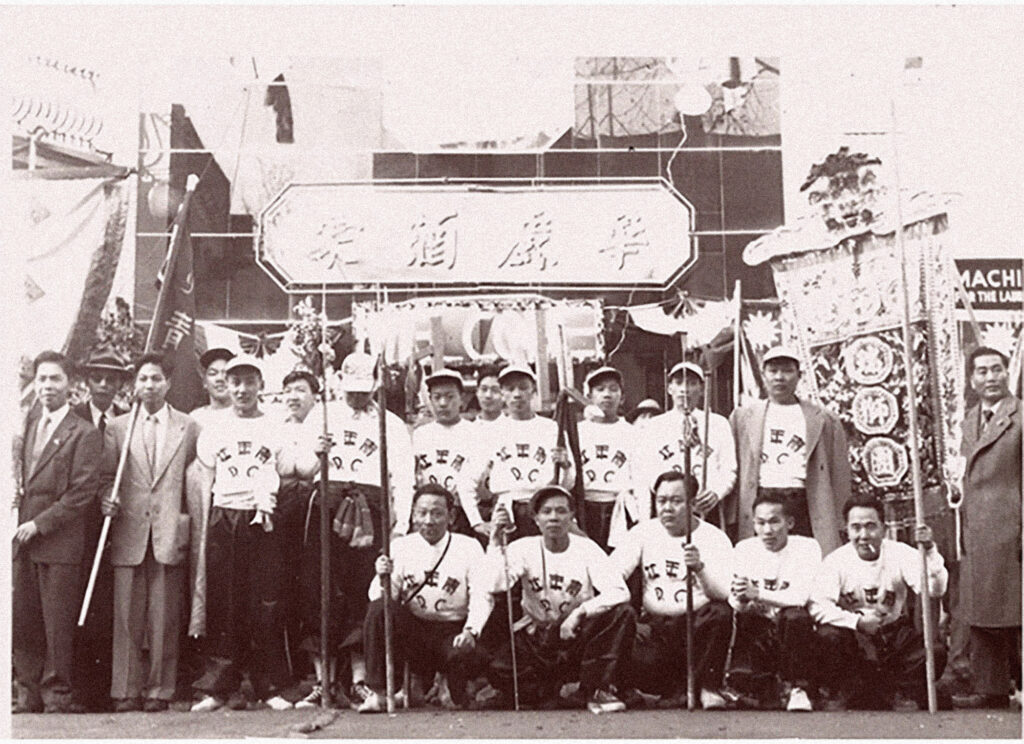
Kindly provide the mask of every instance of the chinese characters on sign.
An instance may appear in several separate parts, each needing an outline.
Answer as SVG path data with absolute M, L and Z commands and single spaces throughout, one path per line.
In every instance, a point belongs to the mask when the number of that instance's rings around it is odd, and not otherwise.
M 693 208 L 663 181 L 610 186 L 548 185 L 476 190 L 467 187 L 352 184 L 290 185 L 261 213 L 256 252 L 261 263 L 291 288 L 327 285 L 446 283 L 509 286 L 521 285 L 664 286 L 696 261 L 692 232 Z

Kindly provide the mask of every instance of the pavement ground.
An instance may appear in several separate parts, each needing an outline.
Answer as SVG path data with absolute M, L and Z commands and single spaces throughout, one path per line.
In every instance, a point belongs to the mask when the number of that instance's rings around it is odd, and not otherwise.
M 339 711 L 337 717 L 321 730 L 305 735 L 293 733 L 293 727 L 312 721 L 319 711 L 236 711 L 224 710 L 203 714 L 184 712 L 60 715 L 23 714 L 11 717 L 13 739 L 112 739 L 117 738 L 190 739 L 290 738 L 365 739 L 469 738 L 474 739 L 544 738 L 556 739 L 753 738 L 850 738 L 863 739 L 908 738 L 941 739 L 948 738 L 1021 739 L 1021 713 L 1017 711 L 954 711 L 935 714 L 855 711 L 845 712 L 787 713 L 782 711 L 690 712 L 683 710 L 645 710 L 598 716 L 587 711 L 452 711 L 422 708 L 400 711 L 395 715 L 360 715 L 352 711 Z

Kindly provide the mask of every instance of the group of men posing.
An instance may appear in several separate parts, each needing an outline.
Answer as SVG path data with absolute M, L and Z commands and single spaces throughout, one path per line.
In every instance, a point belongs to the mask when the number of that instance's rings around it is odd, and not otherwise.
M 340 372 L 341 399 L 314 413 L 319 380 L 302 370 L 284 377 L 287 420 L 264 415 L 259 404 L 264 383 L 259 360 L 214 348 L 201 357 L 211 403 L 186 415 L 165 403 L 170 371 L 160 354 L 145 354 L 133 365 L 138 412 L 109 417 L 101 394 L 75 415 L 66 403 L 72 367 L 61 355 L 45 351 L 33 364 L 37 398 L 19 443 L 19 525 L 14 540 L 14 659 L 19 711 L 82 710 L 74 628 L 81 596 L 82 565 L 92 559 L 86 515 L 95 501 L 111 519 L 112 671 L 109 693 L 116 711 L 164 711 L 175 694 L 182 637 L 198 637 L 202 663 L 193 676 L 194 712 L 248 706 L 242 683 L 247 676 L 253 698 L 275 709 L 349 702 L 363 713 L 384 709 L 384 587 L 390 586 L 396 668 L 412 672 L 399 694 L 416 702 L 427 687 L 445 704 L 460 706 L 578 706 L 605 713 L 647 705 L 686 705 L 687 611 L 692 612 L 694 687 L 705 710 L 741 705 L 802 711 L 854 707 L 921 708 L 926 700 L 924 647 L 907 600 L 922 591 L 920 555 L 912 546 L 885 538 L 884 509 L 877 497 L 852 493 L 846 435 L 836 415 L 795 395 L 801 371 L 797 354 L 778 346 L 762 360 L 769 400 L 736 409 L 730 419 L 702 411 L 704 370 L 684 360 L 667 374 L 674 409 L 634 426 L 619 418 L 623 377 L 612 367 L 596 368 L 584 381 L 595 414 L 578 425 L 585 499 L 580 510 L 567 489 L 577 476 L 554 422 L 534 413 L 537 380 L 530 368 L 513 364 L 479 377 L 480 417 L 463 419 L 463 377 L 440 369 L 425 380 L 435 420 L 410 431 L 395 414 L 384 412 L 392 538 L 389 556 L 382 555 L 380 411 L 374 402 L 374 359 L 357 351 L 344 359 Z M 1020 407 L 1007 388 L 1006 357 L 983 347 L 968 359 L 972 383 L 982 400 L 966 420 L 965 555 L 1000 563 L 1000 575 L 1016 574 L 1017 610 L 993 619 L 973 610 L 995 590 L 962 569 L 960 586 L 976 585 L 959 604 L 970 625 L 979 705 L 1006 706 L 1012 677 L 1020 686 Z M 320 457 L 327 455 L 331 590 L 326 659 L 320 658 Z M 948 573 L 927 525 L 913 535 L 925 551 L 928 592 L 943 595 Z M 1017 459 L 997 473 L 973 470 L 995 445 L 1011 451 L 1015 437 Z M 305 697 L 295 694 L 292 675 L 304 650 L 319 681 Z M 1017 533 L 994 544 L 986 537 L 995 513 Z M 130 432 L 119 490 L 111 489 Z M 946 662 L 941 643 L 934 656 L 938 675 Z

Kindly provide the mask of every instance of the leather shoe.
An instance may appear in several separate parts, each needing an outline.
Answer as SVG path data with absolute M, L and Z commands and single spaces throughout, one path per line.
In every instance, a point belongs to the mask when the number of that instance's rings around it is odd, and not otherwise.
M 146 700 L 143 706 L 143 710 L 146 712 L 162 712 L 168 710 L 169 704 L 167 700 L 151 698 Z
M 15 702 L 12 706 L 12 714 L 41 713 L 45 710 L 42 701 L 38 701 L 34 703 L 20 702 Z
M 1009 706 L 1009 695 L 989 695 L 978 693 L 973 693 L 968 695 L 953 695 L 952 700 L 954 709 L 1007 709 Z
M 134 712 L 143 710 L 143 703 L 141 699 L 137 698 L 116 699 L 114 706 L 114 712 L 119 713 Z

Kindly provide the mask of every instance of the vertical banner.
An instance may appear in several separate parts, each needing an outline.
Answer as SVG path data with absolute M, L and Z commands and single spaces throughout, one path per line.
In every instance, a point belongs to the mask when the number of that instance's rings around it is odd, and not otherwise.
M 193 250 L 189 227 L 189 211 L 192 193 L 189 191 L 172 225 L 171 244 L 157 278 L 159 293 L 146 348 L 164 352 L 172 358 L 174 366 L 167 399 L 172 406 L 186 412 L 202 404 L 203 396 L 202 379 L 195 351 L 195 307 L 193 261 Z

